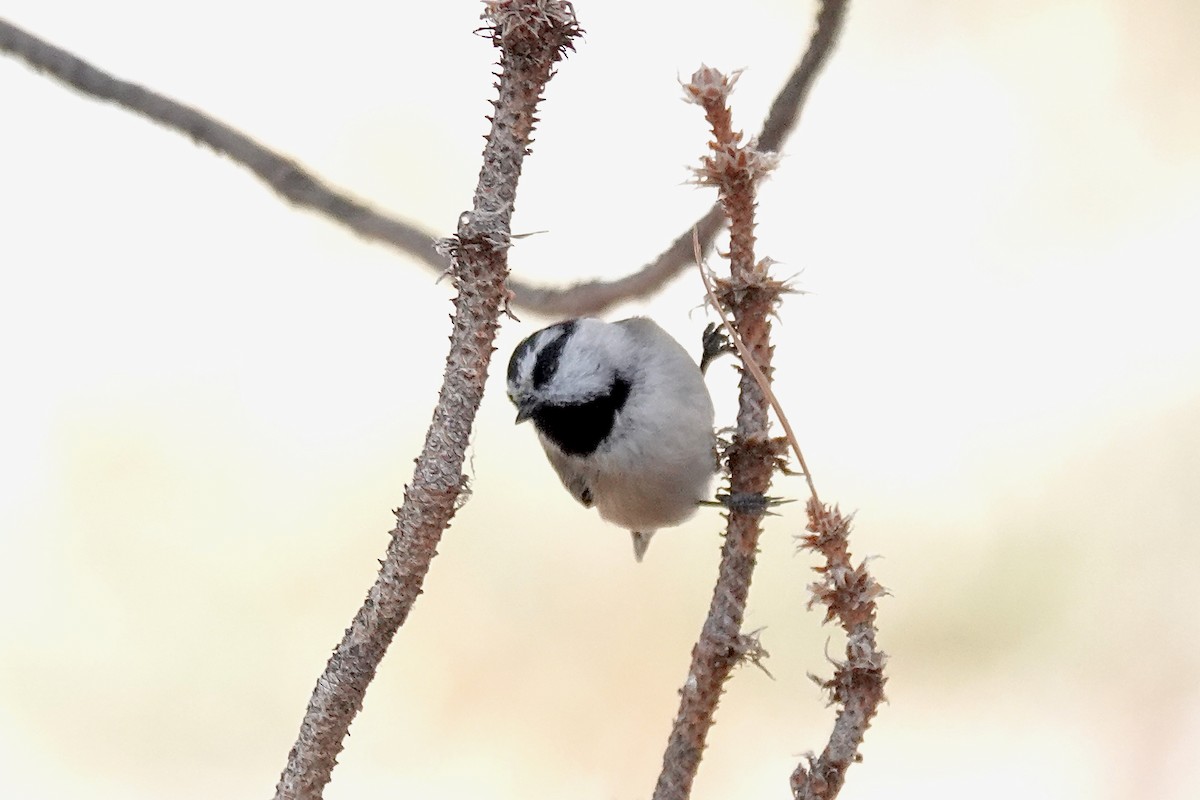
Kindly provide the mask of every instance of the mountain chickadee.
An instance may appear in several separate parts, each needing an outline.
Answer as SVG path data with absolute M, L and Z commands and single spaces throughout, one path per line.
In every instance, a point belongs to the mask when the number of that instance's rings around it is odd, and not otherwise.
M 570 319 L 537 331 L 520 343 L 508 362 L 507 393 L 518 410 L 517 423 L 531 418 L 547 456 L 566 489 L 585 507 L 596 507 L 602 518 L 631 530 L 635 555 L 640 562 L 655 529 L 683 523 L 706 497 L 717 466 L 714 450 L 714 408 L 700 368 L 679 343 L 650 319 L 637 317 L 611 323 L 593 318 Z

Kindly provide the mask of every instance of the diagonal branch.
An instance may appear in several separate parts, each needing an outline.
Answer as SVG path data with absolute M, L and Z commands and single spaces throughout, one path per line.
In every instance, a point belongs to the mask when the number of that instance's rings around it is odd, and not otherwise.
M 194 108 L 102 71 L 70 53 L 38 38 L 0 18 L 0 50 L 14 54 L 36 69 L 52 76 L 88 95 L 111 102 L 179 132 L 246 167 L 290 203 L 314 210 L 344 225 L 365 238 L 386 242 L 442 271 L 449 264 L 434 252 L 432 235 L 408 223 L 388 217 L 326 184 L 293 161 L 278 154 L 237 130 Z
M 773 102 L 767 118 L 758 137 L 758 145 L 760 150 L 777 151 L 795 126 L 817 77 L 826 64 L 836 45 L 844 26 L 849 0 L 821 0 L 810 41 L 800 62 Z
M 113 76 L 0 18 L 0 51 L 11 53 L 35 68 L 90 96 L 113 103 L 175 130 L 247 167 L 277 193 L 295 205 L 314 210 L 368 239 L 392 245 L 441 273 L 449 263 L 433 249 L 434 235 L 412 224 L 386 215 L 320 180 L 297 164 L 242 133 L 192 107 Z M 704 249 L 711 245 L 723 221 L 717 205 L 673 242 L 669 248 L 642 269 L 616 280 L 593 280 L 565 287 L 541 287 L 510 279 L 515 304 L 545 316 L 575 316 L 598 313 L 618 303 L 655 292 L 690 263 L 692 227 L 697 230 Z M 775 99 L 759 137 L 759 149 L 777 150 L 795 125 L 814 82 L 834 46 L 842 25 L 848 0 L 823 0 L 812 37 L 804 56 Z
M 368 687 L 396 631 L 404 623 L 419 593 L 442 534 L 455 512 L 466 483 L 462 468 L 475 416 L 480 405 L 500 317 L 506 301 L 507 251 L 517 184 L 531 138 L 537 104 L 556 64 L 580 33 L 570 3 L 559 0 L 489 0 L 483 16 L 494 43 L 501 51 L 497 101 L 472 210 L 462 215 L 456 236 L 443 242 L 458 293 L 443 384 L 424 445 L 405 495 L 379 575 L 315 686 L 296 741 L 276 789 L 276 800 L 309 800 L 322 797 L 353 718 L 361 708 Z

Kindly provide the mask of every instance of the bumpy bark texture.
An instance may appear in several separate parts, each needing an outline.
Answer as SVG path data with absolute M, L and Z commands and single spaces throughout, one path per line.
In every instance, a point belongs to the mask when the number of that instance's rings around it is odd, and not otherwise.
M 856 566 L 852 565 L 848 547 L 851 518 L 813 498 L 807 505 L 809 535 L 800 538 L 800 548 L 816 551 L 825 557 L 825 563 L 815 568 L 821 578 L 809 586 L 812 596 L 808 606 L 820 604 L 826 607 L 826 622 L 837 620 L 846 632 L 846 660 L 835 663 L 834 678 L 820 683 L 832 704 L 839 707 L 834 729 L 822 754 L 799 765 L 791 777 L 792 792 L 797 800 L 833 800 L 842 788 L 849 765 L 861 759 L 858 749 L 884 695 L 886 655 L 876 644 L 876 600 L 887 592 L 869 573 L 865 559 Z
M 456 236 L 442 242 L 457 293 L 444 380 L 424 446 L 404 498 L 379 575 L 315 687 L 298 736 L 276 790 L 276 798 L 304 800 L 321 797 L 354 716 L 361 709 L 365 693 L 397 629 L 404 623 L 419 593 L 441 537 L 456 510 L 467 482 L 462 469 L 475 415 L 481 401 L 500 316 L 510 295 L 505 284 L 511 217 L 522 164 L 531 142 L 536 107 L 555 66 L 579 32 L 570 3 L 542 0 L 488 2 L 483 18 L 501 55 L 497 98 L 472 211 L 462 214 Z
M 693 651 L 688 676 L 680 692 L 680 704 L 664 755 L 663 766 L 654 791 L 654 800 L 683 800 L 689 796 L 724 685 L 735 665 L 748 658 L 758 661 L 764 654 L 755 637 L 740 631 L 756 560 L 761 519 L 767 508 L 766 495 L 787 443 L 769 436 L 769 405 L 766 395 L 749 371 L 743 369 L 739 387 L 739 407 L 736 431 L 724 455 L 729 476 L 727 527 L 717 580 L 708 616 Z M 730 224 L 730 279 L 717 281 L 717 294 L 722 308 L 732 309 L 735 332 L 762 373 L 771 376 L 770 319 L 784 286 L 767 276 L 768 261 L 754 261 L 755 187 L 776 163 L 775 155 L 759 151 L 754 141 L 743 143 L 741 134 L 733 131 L 727 99 L 736 80 L 704 66 L 683 86 L 686 98 L 702 106 L 713 133 L 709 154 L 695 173 L 700 184 L 717 186 L 720 204 Z

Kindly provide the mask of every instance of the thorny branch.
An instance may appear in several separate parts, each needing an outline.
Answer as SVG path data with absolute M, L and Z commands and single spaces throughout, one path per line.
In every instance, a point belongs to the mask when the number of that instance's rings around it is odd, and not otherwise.
M 858 749 L 884 695 L 886 654 L 876 646 L 876 600 L 887 592 L 869 573 L 865 559 L 856 566 L 852 565 L 848 547 L 851 518 L 813 498 L 807 504 L 809 535 L 800 538 L 800 548 L 820 552 L 825 558 L 825 565 L 814 568 L 822 578 L 808 586 L 813 595 L 808 605 L 823 604 L 827 610 L 825 623 L 837 619 L 846 633 L 846 661 L 837 662 L 833 678 L 820 683 L 831 703 L 839 707 L 833 731 L 820 757 L 809 757 L 807 767 L 802 762 L 791 776 L 791 789 L 796 800 L 832 800 L 839 793 L 850 765 L 860 759 Z
M 367 238 L 392 245 L 440 273 L 448 266 L 446 259 L 433 248 L 434 235 L 408 222 L 387 215 L 327 184 L 291 160 L 258 143 L 250 137 L 192 107 L 110 75 L 65 50 L 44 41 L 0 18 L 0 50 L 22 58 L 26 63 L 91 96 L 114 103 L 178 131 L 247 167 L 287 201 L 318 212 Z M 618 279 L 588 281 L 565 287 L 539 287 L 516 280 L 509 280 L 515 303 L 538 314 L 558 317 L 597 314 L 618 303 L 655 292 L 690 263 L 692 227 L 696 228 L 705 249 L 714 241 L 724 216 L 716 205 L 655 259 L 639 270 Z M 777 150 L 793 128 L 815 80 L 833 48 L 842 27 L 848 0 L 823 0 L 806 53 L 776 97 L 758 139 L 762 150 Z
M 321 798 L 352 720 L 361 707 L 365 692 L 397 629 L 404 623 L 419 592 L 443 532 L 452 518 L 465 483 L 462 468 L 473 422 L 481 400 L 499 319 L 506 300 L 507 252 L 516 188 L 533 129 L 537 104 L 558 60 L 562 58 L 580 32 L 570 3 L 553 0 L 488 0 L 483 17 L 494 44 L 501 50 L 497 100 L 472 210 L 462 215 L 456 236 L 444 241 L 457 294 L 444 380 L 422 452 L 417 459 L 412 483 L 407 489 L 379 575 L 315 686 L 298 737 L 276 789 L 276 800 Z
M 555 0 L 485 0 L 492 39 L 501 49 L 500 95 L 472 212 L 463 215 L 457 234 L 435 251 L 430 233 L 379 212 L 322 182 L 297 164 L 200 111 L 100 71 L 83 60 L 0 19 L 0 48 L 80 91 L 139 113 L 243 164 L 288 201 L 319 212 L 364 237 L 393 245 L 441 272 L 449 265 L 458 295 L 445 377 L 431 426 L 377 580 L 315 687 L 298 739 L 277 788 L 277 798 L 320 798 L 368 685 L 395 632 L 406 619 L 463 489 L 462 465 L 504 301 L 512 203 L 537 104 L 552 68 L 579 32 L 569 3 Z M 708 619 L 696 648 L 654 797 L 683 798 L 689 794 L 723 685 L 735 663 L 765 655 L 753 635 L 739 631 L 755 561 L 759 519 L 767 506 L 762 501 L 774 467 L 782 462 L 783 443 L 768 436 L 764 392 L 743 373 L 737 435 L 727 455 L 731 476 L 729 522 L 718 581 Z M 757 141 L 743 147 L 729 125 L 724 99 L 733 82 L 708 69 L 693 77 L 694 98 L 704 106 L 717 140 L 702 172 L 722 188 L 722 199 L 693 227 L 705 247 L 711 246 L 725 214 L 731 218 L 731 278 L 719 283 L 723 303 L 734 310 L 737 333 L 751 345 L 752 360 L 770 373 L 769 317 L 782 287 L 765 276 L 767 262 L 753 262 L 753 207 L 754 161 L 779 148 L 794 126 L 815 79 L 830 55 L 843 26 L 848 0 L 821 0 L 815 28 L 804 56 L 776 98 Z M 814 601 L 827 605 L 827 620 L 838 619 L 847 633 L 846 659 L 823 686 L 840 711 L 825 751 L 792 774 L 792 788 L 796 798 L 830 800 L 838 793 L 883 694 L 885 655 L 875 646 L 875 599 L 885 592 L 867 572 L 865 562 L 852 567 L 847 550 L 848 518 L 818 502 L 815 495 L 808 505 L 810 535 L 800 545 L 825 554 L 820 580 L 810 586 Z M 627 277 L 560 288 L 535 287 L 509 280 L 516 302 L 538 314 L 563 315 L 595 314 L 617 303 L 655 291 L 689 264 L 691 229 L 655 260 Z
M 729 478 L 727 526 L 717 581 L 707 618 L 693 652 L 687 680 L 680 692 L 680 704 L 664 755 L 663 764 L 654 792 L 654 800 L 684 800 L 689 797 L 724 684 L 734 667 L 748 656 L 762 657 L 756 638 L 740 631 L 756 560 L 761 519 L 767 508 L 765 499 L 775 470 L 782 467 L 787 442 L 769 437 L 769 404 L 762 388 L 748 370 L 743 370 L 739 386 L 739 406 L 736 431 L 725 455 Z M 716 294 L 722 307 L 732 309 L 735 332 L 763 374 L 771 376 L 770 320 L 785 286 L 768 275 L 769 259 L 754 261 L 754 214 L 756 186 L 777 163 L 776 155 L 760 151 L 753 140 L 743 144 L 741 133 L 734 133 L 727 101 L 735 80 L 704 66 L 683 86 L 686 98 L 702 106 L 713 133 L 710 153 L 697 171 L 697 183 L 717 186 L 721 206 L 730 223 L 730 279 L 717 281 Z
M 775 165 L 775 158 L 753 139 L 743 146 L 741 134 L 733 132 L 727 98 L 736 80 L 703 66 L 683 88 L 690 99 L 703 106 L 715 137 L 698 172 L 698 183 L 718 186 L 721 209 L 730 220 L 730 278 L 705 287 L 726 325 L 724 309 L 731 309 L 734 320 L 731 332 L 743 362 L 736 433 L 725 454 L 730 480 L 728 523 L 717 582 L 707 618 L 695 647 L 654 794 L 655 800 L 685 800 L 689 797 L 724 684 L 736 664 L 747 659 L 755 663 L 766 654 L 754 635 L 740 632 L 756 558 L 761 516 L 766 510 L 765 495 L 775 469 L 782 469 L 787 442 L 768 436 L 768 407 L 774 400 L 769 386 L 771 373 L 770 318 L 787 286 L 769 277 L 770 259 L 754 261 L 754 200 L 756 183 Z M 837 662 L 833 679 L 820 683 L 838 709 L 834 728 L 821 755 L 799 765 L 791 777 L 791 789 L 796 800 L 833 800 L 841 790 L 849 765 L 860 759 L 858 749 L 883 696 L 885 655 L 876 645 L 875 600 L 886 592 L 868 572 L 865 560 L 856 567 L 851 564 L 848 549 L 849 520 L 822 503 L 805 466 L 811 497 L 808 503 L 809 532 L 800 545 L 824 554 L 825 564 L 816 568 L 822 579 L 810 585 L 811 603 L 827 605 L 827 620 L 838 619 L 847 633 L 846 661 Z M 842 21 L 845 3 L 823 3 L 814 40 L 827 36 L 825 49 L 810 61 L 815 71 L 824 61 Z M 799 445 L 780 411 L 791 445 L 803 464 Z

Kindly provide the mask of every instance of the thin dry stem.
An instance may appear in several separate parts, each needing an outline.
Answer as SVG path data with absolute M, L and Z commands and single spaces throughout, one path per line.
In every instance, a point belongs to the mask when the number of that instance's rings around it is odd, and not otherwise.
M 654 793 L 655 800 L 683 800 L 689 796 L 724 685 L 734 666 L 746 659 L 749 650 L 741 627 L 756 560 L 764 504 L 730 504 L 718 577 L 707 618 L 692 653 L 692 659 Z M 768 168 L 770 159 L 732 130 L 727 99 L 733 81 L 705 66 L 684 87 L 690 98 L 702 106 L 713 129 L 712 156 L 707 157 L 699 171 L 700 180 L 718 187 L 720 203 L 730 221 L 732 239 L 741 243 L 731 249 L 731 276 L 726 285 L 756 286 L 759 291 L 726 294 L 725 301 L 731 303 L 737 334 L 764 375 L 771 375 L 770 319 L 783 287 L 767 278 L 763 262 L 755 264 L 753 251 L 754 193 L 756 185 Z M 736 431 L 731 444 L 725 451 L 730 483 L 730 496 L 765 497 L 776 465 L 777 448 L 770 436 L 767 397 L 748 371 L 743 370 L 739 385 L 739 406 Z
M 579 32 L 569 3 L 544 0 L 489 2 L 484 17 L 501 56 L 495 116 L 485 149 L 473 210 L 460 218 L 457 236 L 445 243 L 457 295 L 444 380 L 424 446 L 404 498 L 379 575 L 315 687 L 298 736 L 276 790 L 276 798 L 319 799 L 328 781 L 352 719 L 362 707 L 364 695 L 397 629 L 404 623 L 420 591 L 440 538 L 452 518 L 465 483 L 462 467 L 475 415 L 480 404 L 500 316 L 506 300 L 507 249 L 516 188 L 534 124 L 536 107 L 554 66 Z
M 769 380 L 751 356 L 749 349 L 742 340 L 733 324 L 728 318 L 716 295 L 701 253 L 698 237 L 694 236 L 694 254 L 696 262 L 709 303 L 718 315 L 722 326 L 727 332 L 737 351 L 743 367 L 749 370 L 765 395 L 785 431 L 785 436 L 796 457 L 813 499 L 819 500 L 814 480 L 808 467 L 797 437 L 783 408 L 772 388 Z
M 35 68 L 86 94 L 116 104 L 180 132 L 243 165 L 289 202 L 316 211 L 366 238 L 394 246 L 440 273 L 450 265 L 434 248 L 434 235 L 411 223 L 387 215 L 322 181 L 293 161 L 269 149 L 239 131 L 194 108 L 104 72 L 76 56 L 0 19 L 0 51 L 11 53 Z M 510 279 L 514 303 L 537 314 L 560 317 L 597 314 L 621 302 L 648 295 L 658 290 L 690 263 L 692 227 L 698 229 L 705 249 L 712 245 L 724 216 L 716 205 L 651 262 L 635 272 L 615 280 L 594 280 L 563 287 L 541 287 Z M 843 23 L 847 0 L 823 1 L 808 48 L 775 99 L 758 138 L 761 150 L 778 150 L 795 125 L 816 78 L 834 46 Z
M 884 695 L 886 654 L 877 647 L 876 600 L 887 592 L 868 571 L 866 559 L 853 566 L 848 548 L 851 518 L 813 498 L 807 504 L 809 534 L 801 539 L 800 547 L 822 553 L 826 563 L 815 568 L 821 578 L 809 586 L 812 596 L 809 605 L 821 604 L 826 607 L 826 622 L 837 619 L 846 633 L 846 660 L 837 662 L 833 678 L 820 684 L 838 710 L 831 737 L 821 755 L 798 766 L 791 778 L 791 787 L 796 800 L 833 800 L 842 788 L 848 767 L 861 759 L 858 749 Z

